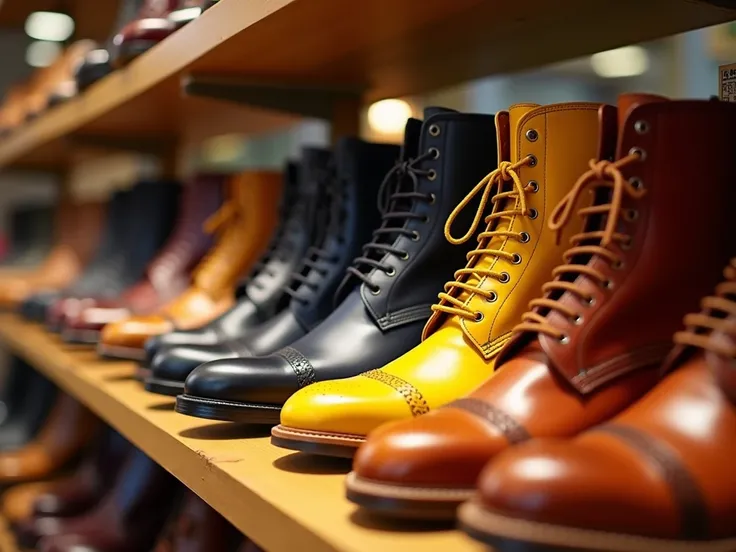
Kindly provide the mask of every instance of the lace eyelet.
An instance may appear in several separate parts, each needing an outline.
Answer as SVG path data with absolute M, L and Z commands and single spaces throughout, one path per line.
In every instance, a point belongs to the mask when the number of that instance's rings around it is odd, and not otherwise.
M 500 283 L 508 283 L 510 280 L 510 275 L 506 272 L 502 272 L 499 277 L 499 279 L 498 279 Z
M 519 265 L 522 261 L 522 257 L 520 254 L 516 253 L 513 254 L 513 260 L 512 258 L 511 263 L 515 265 Z
M 378 296 L 381 292 L 381 288 L 379 287 L 371 289 L 370 288 L 370 293 L 375 296 Z
M 427 176 L 428 180 L 432 181 L 436 180 L 437 176 L 437 174 L 436 170 L 432 169 L 431 168 L 428 172 Z
M 475 314 L 474 321 L 477 322 L 481 322 L 484 318 L 484 316 L 482 312 L 478 311 Z
M 528 166 L 533 167 L 534 167 L 538 164 L 538 160 L 536 156 L 532 154 L 527 155 L 528 161 Z
M 649 125 L 646 121 L 642 120 L 640 120 L 635 122 L 634 127 L 635 131 L 639 134 L 646 134 L 649 130 Z
M 629 179 L 629 182 L 634 189 L 637 190 L 642 190 L 644 187 L 643 181 L 638 177 L 633 177 Z
M 520 242 L 523 243 L 527 243 L 529 242 L 531 238 L 529 233 L 525 232 L 521 232 L 520 235 Z
M 624 261 L 620 260 L 614 261 L 611 265 L 614 270 L 621 270 L 623 269 L 625 265 Z
M 432 147 L 428 150 L 431 155 L 432 155 L 432 159 L 437 159 L 440 157 L 440 153 L 439 149 L 435 147 Z
M 646 151 L 641 148 L 637 147 L 634 147 L 630 149 L 629 154 L 632 155 L 636 155 L 639 157 L 640 161 L 644 161 L 646 159 L 647 155 Z
M 498 297 L 497 293 L 495 292 L 490 292 L 490 294 L 486 298 L 486 302 L 491 303 L 497 301 Z
M 441 130 L 439 126 L 435 124 L 433 124 L 429 126 L 429 130 L 428 131 L 430 135 L 431 136 L 435 137 L 440 135 Z
M 410 256 L 410 255 L 408 252 L 404 252 L 399 258 L 404 261 L 405 261 L 409 260 Z
M 582 300 L 583 304 L 587 306 L 587 307 L 591 307 L 595 305 L 596 301 L 595 297 L 591 296 Z
M 529 215 L 528 215 L 530 219 L 535 219 L 538 217 L 538 213 L 537 209 L 533 208 L 532 207 L 529 211 Z
M 584 320 L 582 315 L 578 315 L 572 319 L 572 323 L 575 325 L 581 325 L 583 321 Z
M 624 211 L 623 216 L 624 220 L 625 220 L 629 222 L 633 222 L 637 220 L 639 215 L 638 211 L 634 209 L 628 209 Z
M 422 223 L 427 224 L 430 222 L 430 217 L 427 215 L 425 215 L 421 220 Z
M 436 201 L 436 196 L 434 193 L 430 193 L 429 196 L 428 203 L 430 204 L 434 204 Z
M 538 132 L 534 129 L 529 129 L 526 133 L 525 135 L 527 139 L 531 142 L 533 142 L 537 141 L 538 137 L 539 137 Z
M 412 241 L 417 242 L 421 239 L 420 233 L 416 231 L 412 231 L 412 235 L 411 237 Z
M 608 290 L 613 289 L 614 285 L 614 284 L 610 279 L 605 281 L 601 284 L 603 288 L 608 289 Z
M 558 340 L 560 344 L 565 345 L 569 344 L 570 342 L 570 337 L 567 335 L 562 335 Z
M 539 185 L 537 181 L 533 180 L 529 182 L 528 185 L 531 189 L 532 193 L 537 193 L 539 190 Z
M 626 251 L 631 249 L 633 245 L 633 240 L 630 236 L 627 241 L 623 242 L 620 243 L 620 247 L 621 249 Z
M 389 270 L 385 270 L 384 273 L 387 275 L 385 276 L 391 277 L 395 276 L 396 272 L 396 271 L 395 267 L 390 267 Z

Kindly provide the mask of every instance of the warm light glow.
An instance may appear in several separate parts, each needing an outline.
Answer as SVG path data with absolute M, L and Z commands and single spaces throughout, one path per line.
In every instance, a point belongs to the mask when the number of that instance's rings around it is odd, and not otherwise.
M 377 102 L 371 105 L 368 110 L 368 122 L 372 130 L 384 134 L 396 134 L 400 133 L 404 130 L 407 119 L 412 116 L 412 110 L 410 105 L 405 101 L 398 99 L 385 99 Z
M 31 13 L 26 20 L 25 25 L 25 31 L 27 35 L 34 39 L 38 40 L 60 42 L 65 41 L 71 37 L 75 28 L 74 20 L 66 14 L 54 12 L 39 11 Z
M 40 68 L 50 66 L 57 58 L 61 52 L 61 48 L 58 43 L 54 42 L 40 41 L 35 41 L 30 44 L 26 52 L 26 61 L 30 66 Z
M 591 65 L 596 74 L 605 78 L 615 78 L 636 76 L 644 73 L 649 69 L 650 63 L 649 56 L 646 50 L 639 46 L 628 46 L 595 54 L 590 57 Z

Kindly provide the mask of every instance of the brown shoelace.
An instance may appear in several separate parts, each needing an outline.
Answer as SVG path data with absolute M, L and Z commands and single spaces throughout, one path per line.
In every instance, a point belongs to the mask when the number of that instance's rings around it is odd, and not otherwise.
M 472 310 L 462 301 L 452 295 L 454 290 L 462 290 L 490 299 L 494 296 L 494 292 L 482 289 L 479 284 L 486 278 L 491 278 L 505 283 L 504 273 L 475 266 L 482 257 L 491 256 L 513 262 L 517 259 L 514 254 L 498 249 L 487 248 L 494 238 L 503 237 L 517 240 L 523 243 L 529 240 L 529 236 L 523 232 L 493 230 L 504 217 L 511 220 L 516 216 L 529 216 L 531 212 L 527 207 L 525 195 L 530 188 L 523 185 L 517 171 L 529 163 L 531 158 L 527 157 L 515 163 L 505 161 L 499 163 L 499 167 L 483 178 L 453 211 L 447 219 L 444 230 L 446 239 L 452 244 L 457 245 L 467 242 L 476 232 L 489 199 L 493 205 L 491 213 L 484 220 L 488 228 L 477 236 L 479 247 L 467 253 L 468 266 L 454 273 L 454 280 L 445 284 L 443 292 L 439 294 L 440 301 L 451 305 L 436 304 L 431 307 L 433 311 L 456 315 L 469 320 L 478 320 L 480 315 Z M 483 191 L 479 205 L 470 228 L 461 238 L 452 237 L 451 226 L 459 214 L 481 190 Z M 499 205 L 511 198 L 517 199 L 515 203 L 518 208 L 501 211 Z M 504 182 L 511 182 L 514 188 L 509 191 L 501 191 Z M 477 285 L 466 283 L 473 275 L 478 281 Z M 494 189 L 496 193 L 492 196 Z
M 630 236 L 615 231 L 624 210 L 621 205 L 625 194 L 637 200 L 646 193 L 642 186 L 637 186 L 626 180 L 620 169 L 641 159 L 641 153 L 635 152 L 614 162 L 590 160 L 590 169 L 580 177 L 571 190 L 556 207 L 550 217 L 549 228 L 559 234 L 569 220 L 580 197 L 585 189 L 611 188 L 610 202 L 579 209 L 577 214 L 583 217 L 601 215 L 607 218 L 603 230 L 585 231 L 575 235 L 570 239 L 572 247 L 563 254 L 564 263 L 553 270 L 553 280 L 544 284 L 542 290 L 545 297 L 532 300 L 529 305 L 530 310 L 522 316 L 522 322 L 514 328 L 514 332 L 537 332 L 563 341 L 568 338 L 563 331 L 551 324 L 545 315 L 535 309 L 560 312 L 571 320 L 582 320 L 582 315 L 556 299 L 549 298 L 553 294 L 571 293 L 589 306 L 595 300 L 573 282 L 578 276 L 584 275 L 604 287 L 611 287 L 606 275 L 586 264 L 572 262 L 579 256 L 599 256 L 614 266 L 621 266 L 623 259 L 608 247 L 617 242 L 621 248 L 628 248 L 632 242 Z
M 726 281 L 719 284 L 715 290 L 715 296 L 706 297 L 701 302 L 702 312 L 687 315 L 684 320 L 687 329 L 675 334 L 674 340 L 677 344 L 697 347 L 730 358 L 736 358 L 736 323 L 733 319 L 736 315 L 736 259 L 735 257 L 724 271 Z M 724 334 L 732 338 L 731 340 L 714 339 L 713 334 Z

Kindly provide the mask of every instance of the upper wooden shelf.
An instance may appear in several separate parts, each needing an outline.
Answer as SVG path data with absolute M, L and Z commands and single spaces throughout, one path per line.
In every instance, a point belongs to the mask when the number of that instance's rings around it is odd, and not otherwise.
M 385 525 L 360 513 L 344 497 L 344 475 L 350 467 L 349 462 L 310 458 L 271 446 L 268 429 L 256 429 L 188 417 L 173 412 L 174 400 L 144 391 L 141 384 L 133 380 L 134 363 L 101 361 L 90 347 L 66 346 L 55 336 L 10 314 L 2 314 L 0 318 L 0 341 L 24 358 L 63 389 L 78 399 L 201 497 L 245 534 L 269 552 L 292 552 L 297 549 L 315 552 L 481 552 L 485 549 L 458 532 L 451 530 L 436 530 L 403 524 Z
M 130 65 L 103 80 L 78 99 L 50 111 L 0 143 L 0 166 L 25 162 L 54 163 L 63 158 L 70 142 L 62 139 L 76 135 L 160 139 L 180 136 L 190 113 L 207 113 L 207 102 L 181 98 L 180 78 L 186 74 L 239 77 L 278 83 L 283 86 L 348 87 L 361 91 L 365 100 L 416 93 L 490 74 L 522 69 L 736 19 L 736 3 L 732 0 L 530 0 L 523 2 L 497 0 L 224 0 Z M 242 130 L 249 133 L 285 123 L 282 116 L 258 111 L 253 125 L 244 122 Z

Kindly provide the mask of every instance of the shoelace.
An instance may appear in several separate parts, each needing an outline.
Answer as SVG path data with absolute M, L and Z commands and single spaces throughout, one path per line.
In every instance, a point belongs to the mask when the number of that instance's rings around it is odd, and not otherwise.
M 484 256 L 491 256 L 513 262 L 517 259 L 517 255 L 498 249 L 491 249 L 487 247 L 495 237 L 510 238 L 524 243 L 529 240 L 529 236 L 523 232 L 492 230 L 504 218 L 510 219 L 516 216 L 530 216 L 531 210 L 527 208 L 526 199 L 527 188 L 523 185 L 517 171 L 530 162 L 530 158 L 526 157 L 515 163 L 505 161 L 480 181 L 453 211 L 448 218 L 445 225 L 445 236 L 449 243 L 457 245 L 467 242 L 477 230 L 489 199 L 493 205 L 491 214 L 483 219 L 488 228 L 477 236 L 479 247 L 467 253 L 468 266 L 455 272 L 453 281 L 446 283 L 443 292 L 439 294 L 439 299 L 451 305 L 436 304 L 431 307 L 433 311 L 456 315 L 469 320 L 477 320 L 481 316 L 451 294 L 455 290 L 462 290 L 491 300 L 495 292 L 482 289 L 479 283 L 485 278 L 491 278 L 505 283 L 509 274 L 474 266 Z M 451 231 L 452 225 L 460 213 L 482 190 L 483 193 L 473 221 L 467 232 L 460 238 L 453 237 Z M 516 199 L 517 209 L 499 211 L 499 205 L 511 198 Z M 512 182 L 513 189 L 509 191 L 501 191 L 505 182 Z M 473 285 L 466 282 L 474 276 L 479 284 Z M 496 194 L 492 196 L 495 188 Z
M 736 259 L 732 259 L 729 266 L 724 270 L 724 275 L 727 281 L 721 283 L 716 287 L 715 296 L 706 297 L 701 303 L 702 312 L 687 315 L 684 320 L 687 330 L 675 333 L 674 340 L 677 344 L 697 347 L 728 358 L 736 358 L 736 323 L 728 317 L 736 317 Z M 714 332 L 730 336 L 730 340 L 713 339 Z
M 416 201 L 434 202 L 435 198 L 433 194 L 419 192 L 419 177 L 430 177 L 434 171 L 422 169 L 418 166 L 422 161 L 432 158 L 436 155 L 435 150 L 430 150 L 419 156 L 397 164 L 386 175 L 379 188 L 377 206 L 382 215 L 382 225 L 373 232 L 372 240 L 363 246 L 362 255 L 354 259 L 352 266 L 348 267 L 345 281 L 352 275 L 367 285 L 372 293 L 380 293 L 380 287 L 372 283 L 362 268 L 381 270 L 388 275 L 393 275 L 395 268 L 380 261 L 386 254 L 394 255 L 405 261 L 409 258 L 409 253 L 390 245 L 400 236 L 407 236 L 418 242 L 420 236 L 416 231 L 405 228 L 404 224 L 410 220 L 421 220 L 426 222 L 425 216 L 412 212 Z M 410 184 L 410 191 L 401 191 L 407 180 Z
M 535 309 L 559 312 L 571 320 L 582 320 L 582 315 L 561 302 L 556 296 L 568 291 L 589 306 L 595 299 L 574 283 L 578 276 L 583 275 L 607 288 L 611 286 L 605 275 L 583 262 L 575 262 L 576 258 L 596 256 L 603 258 L 613 266 L 620 266 L 623 261 L 617 253 L 607 247 L 616 242 L 624 249 L 631 246 L 631 236 L 615 231 L 623 212 L 622 203 L 625 194 L 634 199 L 640 199 L 646 192 L 643 188 L 626 180 L 621 172 L 622 168 L 641 159 L 641 153 L 635 152 L 614 162 L 590 160 L 590 169 L 580 177 L 571 190 L 556 207 L 550 217 L 549 227 L 560 236 L 561 231 L 568 222 L 583 191 L 591 186 L 595 189 L 608 186 L 611 190 L 610 202 L 579 209 L 577 214 L 583 218 L 593 215 L 606 216 L 606 222 L 603 230 L 584 231 L 571 237 L 572 247 L 563 254 L 564 264 L 557 267 L 552 272 L 553 280 L 543 285 L 542 292 L 546 297 L 532 300 L 529 305 L 530 310 L 522 316 L 522 322 L 514 328 L 514 332 L 528 331 L 547 335 L 563 342 L 568 338 L 564 332 L 550 323 L 546 316 Z
M 233 200 L 224 203 L 220 209 L 205 221 L 204 230 L 210 234 L 220 234 L 217 244 L 203 258 L 193 275 L 193 281 L 197 282 L 198 286 L 205 290 L 214 285 L 212 279 L 219 270 L 221 265 L 227 263 L 233 251 L 238 245 L 238 227 L 234 223 L 240 214 L 237 205 Z

